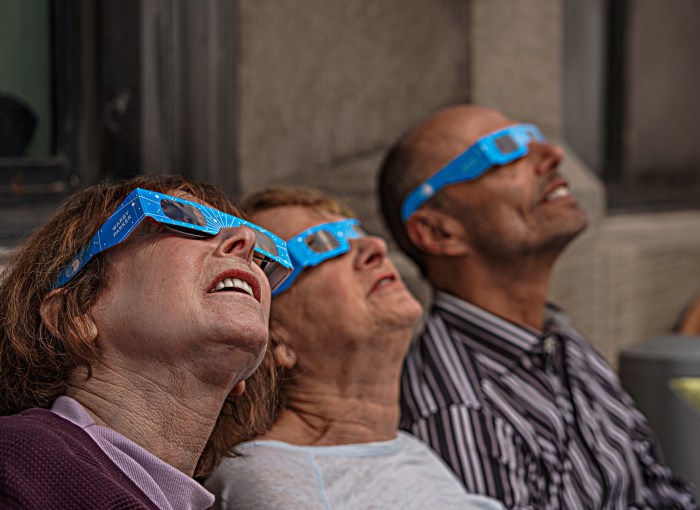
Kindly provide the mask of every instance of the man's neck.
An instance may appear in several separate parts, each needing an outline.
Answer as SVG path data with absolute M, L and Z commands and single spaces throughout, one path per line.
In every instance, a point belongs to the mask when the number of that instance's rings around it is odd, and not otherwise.
M 475 263 L 453 264 L 439 274 L 431 275 L 432 283 L 435 288 L 453 295 L 514 323 L 526 326 L 541 331 L 543 327 L 546 300 L 551 273 L 552 263 L 541 258 L 526 258 L 509 264 L 489 263 Z

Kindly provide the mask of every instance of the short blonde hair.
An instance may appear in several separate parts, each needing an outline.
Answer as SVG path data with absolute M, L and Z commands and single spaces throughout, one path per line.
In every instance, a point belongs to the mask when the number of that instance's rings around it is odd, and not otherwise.
M 275 207 L 294 206 L 304 207 L 319 213 L 335 214 L 346 217 L 356 217 L 355 212 L 344 202 L 317 188 L 294 186 L 271 187 L 249 194 L 242 199 L 242 207 L 249 216 Z

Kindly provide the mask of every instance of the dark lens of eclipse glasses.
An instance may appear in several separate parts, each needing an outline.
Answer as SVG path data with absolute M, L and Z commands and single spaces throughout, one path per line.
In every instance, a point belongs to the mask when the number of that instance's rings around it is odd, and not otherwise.
M 285 278 L 288 274 L 288 270 L 283 266 L 277 262 L 267 258 L 256 252 L 255 251 L 253 258 L 254 262 L 258 264 L 266 276 L 269 282 L 272 291 L 274 291 Z
M 167 199 L 162 199 L 160 203 L 161 208 L 165 215 L 174 220 L 200 226 L 207 226 L 207 221 L 203 214 L 197 209 L 187 204 L 177 202 Z
M 353 224 L 352 227 L 358 237 L 364 237 L 368 235 L 368 233 L 358 224 Z
M 306 237 L 305 241 L 308 247 L 313 251 L 317 253 L 323 253 L 331 250 L 339 246 L 337 239 L 329 232 L 325 230 L 319 230 Z
M 503 155 L 507 155 L 519 148 L 517 144 L 510 135 L 504 135 L 495 139 L 494 142 Z
M 256 246 L 262 249 L 275 256 L 278 256 L 278 249 L 275 241 L 264 233 L 253 229 L 256 239 Z

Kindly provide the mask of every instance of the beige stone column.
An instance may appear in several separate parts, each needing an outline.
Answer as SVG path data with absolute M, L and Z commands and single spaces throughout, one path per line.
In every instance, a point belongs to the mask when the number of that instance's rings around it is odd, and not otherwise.
M 515 119 L 537 124 L 547 136 L 565 147 L 566 157 L 561 173 L 569 180 L 572 189 L 589 213 L 592 222 L 587 231 L 569 246 L 557 264 L 551 287 L 551 299 L 565 309 L 575 325 L 599 348 L 606 347 L 598 334 L 599 275 L 597 257 L 600 221 L 605 212 L 605 193 L 602 185 L 563 139 L 563 3 L 559 0 L 473 0 L 471 31 L 472 60 L 471 73 L 472 98 L 475 102 L 498 109 Z

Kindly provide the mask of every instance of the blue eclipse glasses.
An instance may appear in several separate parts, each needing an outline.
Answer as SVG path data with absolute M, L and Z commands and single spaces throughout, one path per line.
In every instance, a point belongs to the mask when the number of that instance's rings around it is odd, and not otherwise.
M 519 124 L 496 131 L 477 140 L 474 144 L 431 177 L 410 192 L 402 204 L 401 216 L 404 222 L 419 208 L 436 193 L 448 185 L 477 179 L 492 167 L 505 165 L 525 156 L 529 150 L 528 144 L 534 141 L 544 142 L 545 138 L 536 126 L 529 124 Z
M 264 272 L 273 290 L 280 286 L 293 270 L 285 242 L 274 234 L 254 224 L 207 206 L 180 198 L 136 187 L 124 200 L 88 243 L 61 272 L 53 287 L 58 288 L 69 282 L 85 265 L 94 256 L 124 241 L 137 226 L 147 217 L 182 235 L 199 238 L 216 236 L 221 228 L 247 226 L 255 233 L 254 259 Z
M 272 294 L 273 298 L 288 289 L 296 278 L 300 275 L 305 268 L 317 266 L 327 260 L 347 253 L 350 249 L 350 239 L 363 237 L 367 235 L 362 229 L 358 220 L 354 219 L 347 219 L 339 221 L 317 225 L 304 231 L 287 241 L 287 246 L 294 268 L 290 276 Z

